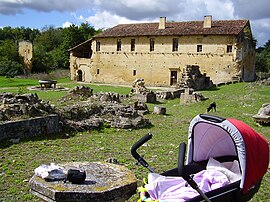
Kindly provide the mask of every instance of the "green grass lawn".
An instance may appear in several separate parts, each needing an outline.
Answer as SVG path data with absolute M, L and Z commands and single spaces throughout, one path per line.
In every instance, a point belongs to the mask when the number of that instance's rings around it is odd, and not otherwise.
M 202 94 L 210 99 L 203 102 L 184 105 L 180 105 L 179 99 L 169 100 L 162 100 L 160 105 L 165 106 L 167 110 L 167 115 L 159 115 L 149 114 L 145 116 L 153 123 L 153 127 L 136 130 L 129 130 L 109 128 L 104 128 L 99 131 L 89 131 L 70 134 L 70 138 L 65 138 L 64 134 L 41 136 L 29 139 L 24 139 L 18 144 L 11 144 L 7 141 L 0 142 L 0 201 L 8 202 L 11 201 L 39 201 L 38 198 L 29 193 L 29 186 L 28 181 L 33 174 L 35 168 L 42 164 L 57 163 L 76 161 L 104 161 L 110 158 L 115 158 L 121 164 L 133 171 L 139 180 L 147 176 L 148 170 L 140 166 L 135 165 L 135 161 L 130 154 L 130 148 L 137 140 L 150 131 L 153 135 L 153 139 L 149 141 L 147 146 L 139 149 L 139 151 L 156 171 L 160 173 L 177 166 L 178 147 L 180 142 L 187 142 L 187 135 L 190 122 L 194 116 L 201 113 L 205 113 L 208 105 L 214 100 L 217 104 L 217 112 L 211 112 L 212 114 L 226 118 L 231 117 L 239 119 L 245 122 L 257 131 L 265 136 L 268 141 L 270 140 L 270 126 L 260 126 L 255 123 L 251 116 L 257 113 L 262 104 L 270 102 L 270 86 L 265 86 L 254 83 L 238 83 L 222 86 L 216 89 L 202 91 Z M 30 92 L 24 87 L 30 85 L 38 85 L 32 80 L 15 81 L 5 80 L 11 84 L 1 84 L 5 79 L 0 77 L 0 91 L 25 92 Z M 270 197 L 270 172 L 268 168 L 268 172 L 265 176 L 259 191 L 251 201 L 267 201 Z M 40 98 L 47 100 L 57 105 L 57 100 L 68 92 L 36 91 Z M 95 92 L 104 91 L 112 91 L 127 94 L 131 88 L 88 84 Z M 73 87 L 79 84 L 64 79 L 59 83 L 66 87 Z M 151 112 L 156 104 L 147 104 Z M 129 201 L 136 201 L 138 198 L 134 195 Z M 24 85 L 15 85 L 16 82 Z

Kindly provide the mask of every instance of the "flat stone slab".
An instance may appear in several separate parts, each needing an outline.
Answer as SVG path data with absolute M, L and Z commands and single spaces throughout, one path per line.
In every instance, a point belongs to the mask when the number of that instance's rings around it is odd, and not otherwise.
M 42 199 L 49 202 L 55 201 L 62 202 L 78 202 L 76 201 L 84 202 L 88 201 L 95 202 L 123 202 L 128 199 L 134 194 L 136 193 L 137 188 L 137 184 L 135 175 L 125 167 L 120 165 L 102 162 L 70 162 L 72 163 L 58 164 L 57 165 L 65 169 L 63 170 L 74 169 L 85 170 L 86 174 L 86 179 L 84 184 L 73 184 L 69 182 L 59 181 L 48 182 L 41 178 L 35 175 L 29 180 L 31 191 L 32 193 Z

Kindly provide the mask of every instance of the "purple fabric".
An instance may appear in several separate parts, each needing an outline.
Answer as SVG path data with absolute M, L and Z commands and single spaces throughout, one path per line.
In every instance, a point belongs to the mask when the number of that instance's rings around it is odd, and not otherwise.
M 178 202 L 185 201 L 194 197 L 198 195 L 197 191 L 190 187 L 182 177 L 173 177 L 163 176 L 156 174 L 150 173 L 148 177 L 149 183 L 145 186 L 151 198 L 155 200 L 160 200 L 168 202 Z M 207 192 L 221 187 L 230 183 L 226 175 L 218 171 L 208 170 L 204 170 L 194 175 L 193 179 L 197 183 L 199 187 L 203 192 Z

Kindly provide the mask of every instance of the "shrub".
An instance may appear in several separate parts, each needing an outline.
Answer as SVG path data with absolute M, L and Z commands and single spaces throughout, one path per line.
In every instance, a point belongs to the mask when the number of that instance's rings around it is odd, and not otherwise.
M 3 60 L 1 61 L 0 62 L 0 76 L 13 77 L 22 73 L 23 66 L 19 63 L 15 61 L 9 60 Z

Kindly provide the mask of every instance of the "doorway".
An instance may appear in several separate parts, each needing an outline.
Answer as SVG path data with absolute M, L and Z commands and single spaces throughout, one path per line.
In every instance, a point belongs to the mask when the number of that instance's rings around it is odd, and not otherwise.
M 78 70 L 77 73 L 77 81 L 83 81 L 83 74 L 82 70 Z
M 177 84 L 177 71 L 171 71 L 170 80 L 170 85 L 172 86 Z

